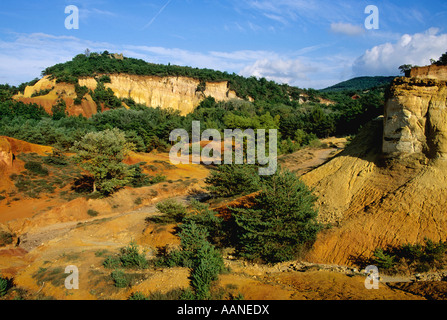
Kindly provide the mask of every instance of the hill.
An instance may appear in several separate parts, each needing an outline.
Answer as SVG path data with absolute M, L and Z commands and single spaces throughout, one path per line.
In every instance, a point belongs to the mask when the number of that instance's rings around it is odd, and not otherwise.
M 390 77 L 378 76 L 373 77 L 358 77 L 345 81 L 339 83 L 333 86 L 324 89 L 318 90 L 321 92 L 331 92 L 348 91 L 352 91 L 367 90 L 375 87 L 379 87 L 384 85 L 388 85 L 395 77 L 394 76 Z
M 266 100 L 272 102 L 289 104 L 300 99 L 300 95 L 304 90 L 284 84 L 278 84 L 272 81 L 268 81 L 264 78 L 258 79 L 254 77 L 246 78 L 233 73 L 224 72 L 208 69 L 204 69 L 194 68 L 186 66 L 168 65 L 149 63 L 141 59 L 130 58 L 115 54 L 111 54 L 106 51 L 102 53 L 79 54 L 70 61 L 52 66 L 45 69 L 42 74 L 56 80 L 58 82 L 63 82 L 75 84 L 78 83 L 78 79 L 84 77 L 94 77 L 115 74 L 121 74 L 143 76 L 172 77 L 184 77 L 198 80 L 197 91 L 201 91 L 205 90 L 207 82 L 228 82 L 228 89 L 234 91 L 238 97 L 247 100 L 251 99 L 258 100 Z

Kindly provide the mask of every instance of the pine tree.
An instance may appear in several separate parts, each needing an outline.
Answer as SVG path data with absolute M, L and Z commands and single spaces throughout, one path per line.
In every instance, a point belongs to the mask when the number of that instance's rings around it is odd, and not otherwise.
M 313 206 L 316 198 L 302 181 L 293 173 L 284 169 L 279 169 L 276 174 L 263 179 L 263 185 L 260 192 L 254 199 L 254 206 L 250 208 L 230 208 L 236 227 L 236 250 L 240 256 L 253 260 L 261 260 L 265 262 L 275 262 L 291 260 L 297 257 L 306 246 L 314 242 L 317 234 L 321 227 L 316 221 L 317 211 Z
M 71 150 L 77 152 L 76 160 L 81 163 L 81 166 L 87 171 L 91 173 L 94 179 L 93 192 L 96 192 L 98 187 L 100 192 L 107 195 L 112 193 L 118 189 L 123 187 L 131 181 L 133 175 L 132 168 L 126 164 L 122 162 L 130 149 L 134 147 L 131 144 L 127 143 L 123 132 L 116 128 L 99 132 L 91 132 L 87 134 L 79 141 L 75 142 Z

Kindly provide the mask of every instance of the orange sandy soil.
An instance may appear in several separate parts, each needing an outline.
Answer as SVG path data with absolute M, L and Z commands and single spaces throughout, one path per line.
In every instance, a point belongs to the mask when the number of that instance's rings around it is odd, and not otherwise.
M 185 202 L 190 193 L 200 189 L 209 171 L 206 167 L 195 165 L 170 165 L 168 155 L 161 153 L 131 154 L 126 163 L 146 162 L 157 167 L 172 182 L 165 182 L 149 187 L 135 189 L 126 188 L 106 199 L 90 199 L 80 198 L 67 202 L 57 198 L 28 199 L 11 202 L 9 207 L 2 202 L 0 209 L 0 230 L 7 230 L 16 234 L 13 244 L 0 248 L 0 271 L 4 277 L 12 277 L 17 288 L 5 298 L 10 299 L 21 296 L 27 299 L 53 298 L 62 300 L 95 299 L 127 299 L 132 292 L 140 291 L 146 294 L 157 291 L 164 293 L 174 289 L 189 287 L 189 270 L 184 268 L 152 268 L 142 271 L 127 271 L 134 279 L 132 286 L 126 289 L 116 288 L 110 275 L 112 270 L 104 269 L 103 262 L 107 256 L 118 253 L 120 248 L 127 246 L 132 240 L 137 242 L 148 259 L 152 259 L 160 246 L 176 247 L 180 240 L 173 233 L 175 225 L 157 225 L 146 221 L 147 217 L 158 214 L 154 204 L 165 198 L 174 198 Z M 300 272 L 276 266 L 250 265 L 226 258 L 225 262 L 231 271 L 220 276 L 217 285 L 236 295 L 240 293 L 248 300 L 279 299 L 283 300 L 326 299 L 421 299 L 420 295 L 414 295 L 382 284 L 379 290 L 365 290 L 363 276 L 349 276 L 341 273 L 325 271 L 312 271 Z M 80 274 L 79 290 L 68 290 L 64 288 L 65 268 L 68 264 L 78 266 Z M 23 164 L 17 161 L 7 174 L 23 171 Z M 2 179 L 2 187 L 10 191 L 14 188 L 9 179 Z M 42 154 L 50 150 L 34 147 L 26 151 Z M 97 211 L 99 216 L 92 217 L 86 214 L 89 209 Z M 14 246 L 20 236 L 20 246 Z M 191 179 L 197 179 L 188 184 L 184 184 Z

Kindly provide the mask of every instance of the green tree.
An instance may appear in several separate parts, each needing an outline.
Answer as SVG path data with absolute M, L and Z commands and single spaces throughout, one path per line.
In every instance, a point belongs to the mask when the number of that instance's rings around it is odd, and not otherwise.
M 410 74 L 411 69 L 414 67 L 413 65 L 409 64 L 406 64 L 399 66 L 400 73 L 403 74 L 408 77 Z
M 439 60 L 434 63 L 439 66 L 446 65 L 447 65 L 447 52 L 443 54 L 442 55 L 442 56 L 438 59 Z
M 204 180 L 207 185 L 206 189 L 214 195 L 222 197 L 230 197 L 236 195 L 247 194 L 259 190 L 260 177 L 259 176 L 255 165 L 248 165 L 232 164 L 230 165 L 221 165 L 211 171 L 209 176 Z
M 8 279 L 1 277 L 1 274 L 0 276 L 0 297 L 6 295 L 9 286 L 9 282 Z
M 66 111 L 66 103 L 63 99 L 59 99 L 55 105 L 53 106 L 52 107 L 52 116 L 53 120 L 58 120 L 62 118 L 67 116 L 68 113 Z
M 317 234 L 321 227 L 316 221 L 317 211 L 314 207 L 316 198 L 302 181 L 293 173 L 285 169 L 278 169 L 274 175 L 263 178 L 263 185 L 260 192 L 254 199 L 254 205 L 250 208 L 230 208 L 236 229 L 233 231 L 236 235 L 235 247 L 238 254 L 251 260 L 261 260 L 265 262 L 274 262 L 285 261 L 296 258 L 306 247 L 314 242 Z
M 77 153 L 76 159 L 86 171 L 90 172 L 94 179 L 93 192 L 99 191 L 106 195 L 110 194 L 129 183 L 131 181 L 133 174 L 131 167 L 122 162 L 128 153 L 134 146 L 128 143 L 125 138 L 125 134 L 118 129 L 113 129 L 100 132 L 91 132 L 85 135 L 80 141 L 76 141 L 71 149 Z

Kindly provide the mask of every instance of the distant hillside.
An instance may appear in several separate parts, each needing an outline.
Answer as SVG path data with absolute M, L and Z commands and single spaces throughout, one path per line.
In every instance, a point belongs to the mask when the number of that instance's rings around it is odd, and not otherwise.
M 365 90 L 384 85 L 389 84 L 396 76 L 390 76 L 386 77 L 384 76 L 377 76 L 373 77 L 359 77 L 355 78 L 342 82 L 330 87 L 320 90 L 320 92 L 334 92 L 351 90 L 355 91 L 360 90 Z

